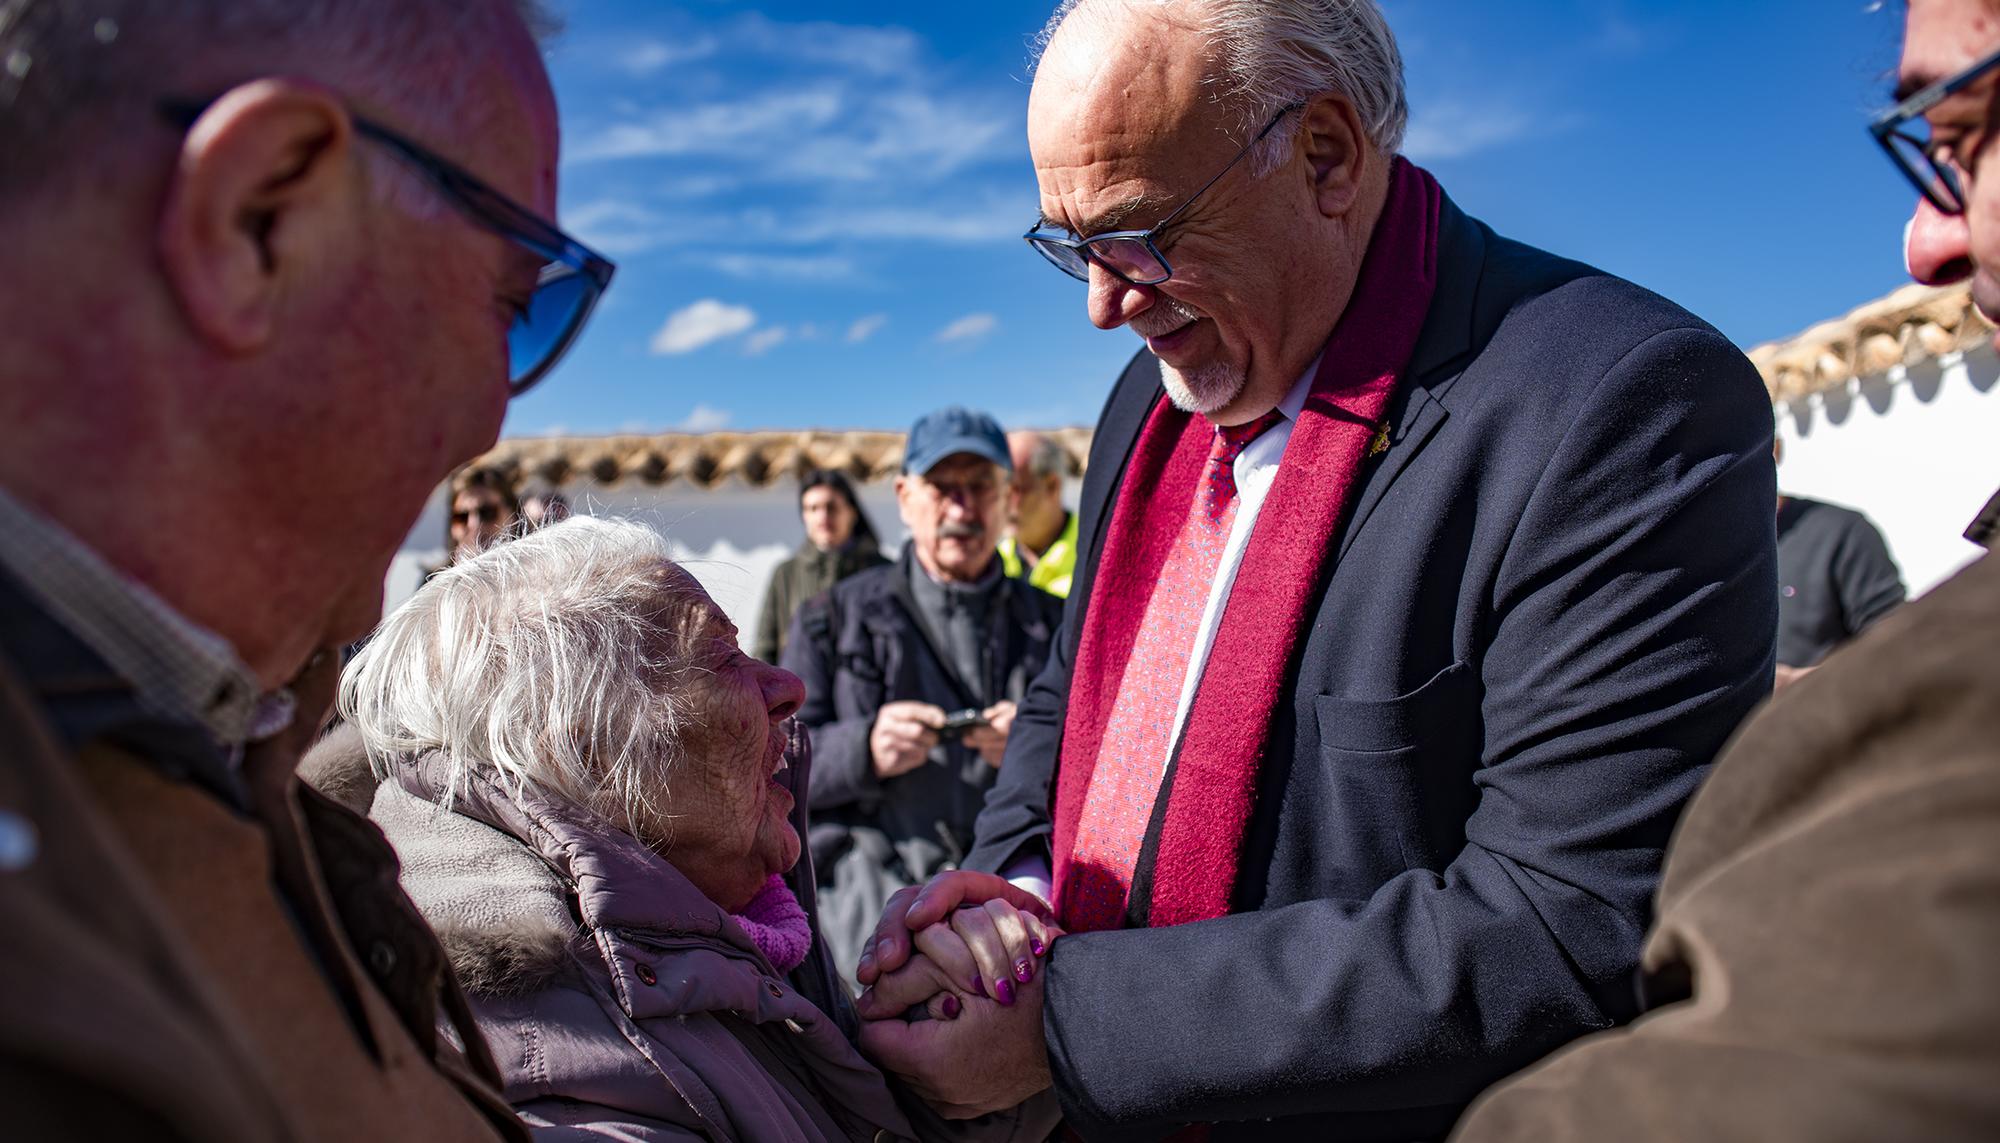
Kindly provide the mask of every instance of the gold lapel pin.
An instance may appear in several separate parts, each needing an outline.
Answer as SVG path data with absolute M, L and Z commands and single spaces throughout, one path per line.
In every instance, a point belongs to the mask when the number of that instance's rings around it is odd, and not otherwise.
M 1391 445 L 1389 424 L 1385 419 L 1377 424 L 1375 433 L 1368 448 L 1367 457 L 1372 458 L 1388 451 Z

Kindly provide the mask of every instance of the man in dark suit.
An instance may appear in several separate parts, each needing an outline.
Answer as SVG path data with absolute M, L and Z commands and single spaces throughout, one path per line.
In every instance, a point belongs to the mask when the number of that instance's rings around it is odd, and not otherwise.
M 1066 930 L 1039 976 L 1008 1009 L 973 999 L 956 1022 L 870 1024 L 863 1041 L 930 1098 L 973 1113 L 1053 1085 L 1070 1124 L 1087 1138 L 1150 1138 L 1199 1122 L 1223 1137 L 1415 1138 L 1440 1135 L 1481 1086 L 1570 1039 L 1633 1014 L 1632 975 L 1670 829 L 1725 736 L 1770 688 L 1776 590 L 1769 402 L 1753 368 L 1713 328 L 1636 286 L 1502 238 L 1455 208 L 1424 173 L 1395 157 L 1405 111 L 1394 41 L 1374 5 L 1192 3 L 1178 8 L 1092 0 L 1061 13 L 1034 82 L 1029 119 L 1044 219 L 1029 239 L 1057 266 L 1087 280 L 1093 322 L 1131 326 L 1149 342 L 1109 396 L 1080 498 L 1083 553 L 1055 659 L 1024 700 L 968 866 L 1022 879 L 1054 872 L 1051 901 Z M 906 1001 L 902 925 L 931 923 L 961 899 L 1020 890 L 963 873 L 887 917 L 871 964 L 873 1015 Z

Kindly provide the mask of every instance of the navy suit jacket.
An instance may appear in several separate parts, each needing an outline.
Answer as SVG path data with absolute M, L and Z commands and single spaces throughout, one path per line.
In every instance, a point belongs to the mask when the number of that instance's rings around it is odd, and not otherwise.
M 1630 283 L 1497 236 L 1446 201 L 1436 296 L 1391 412 L 1391 447 L 1366 470 L 1356 505 L 1330 543 L 1337 553 L 1271 734 L 1230 917 L 1175 927 L 1082 934 L 1057 941 L 1046 975 L 1045 1033 L 1057 1091 L 1069 1120 L 1087 1139 L 1149 1138 L 1190 1120 L 1218 1122 L 1217 1137 L 1413 1138 L 1442 1135 L 1475 1093 L 1573 1038 L 1635 1014 L 1634 974 L 1670 829 L 1726 737 L 1771 687 L 1776 610 L 1772 413 L 1758 374 L 1729 342 L 1698 318 Z M 1139 432 L 1161 395 L 1157 361 L 1142 351 L 1119 380 L 1100 419 L 1081 496 L 1082 556 L 1054 656 L 1024 699 L 968 865 L 993 870 L 1049 846 L 1051 793 L 1077 639 L 1097 576 L 1110 512 Z M 1151 881 L 1151 838 L 1136 875 L 1134 915 L 1143 917 Z

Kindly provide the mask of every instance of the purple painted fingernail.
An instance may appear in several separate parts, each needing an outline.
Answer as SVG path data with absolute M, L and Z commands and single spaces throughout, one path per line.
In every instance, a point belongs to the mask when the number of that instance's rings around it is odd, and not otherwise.
M 961 1011 L 961 1004 L 956 996 L 947 994 L 940 1003 L 945 1019 L 949 1020 L 956 1019 Z
M 988 995 L 981 979 L 975 975 L 971 981 L 971 987 L 973 992 L 977 995 L 984 997 Z
M 1012 981 L 1002 977 L 994 983 L 994 998 L 1003 1006 L 1011 1006 L 1015 999 L 1015 989 Z
M 1035 937 L 1031 939 L 1031 951 L 1035 957 L 1040 957 L 1045 956 L 1047 952 L 1047 947 L 1044 941 L 1040 937 Z
M 1033 980 L 1033 965 L 1031 959 L 1024 958 L 1014 965 L 1014 975 L 1017 982 L 1025 984 Z

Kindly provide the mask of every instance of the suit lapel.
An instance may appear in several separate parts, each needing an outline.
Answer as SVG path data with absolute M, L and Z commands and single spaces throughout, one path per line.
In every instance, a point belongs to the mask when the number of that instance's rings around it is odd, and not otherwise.
M 1375 507 L 1449 416 L 1441 397 L 1475 346 L 1475 303 L 1485 255 L 1484 231 L 1445 196 L 1440 224 L 1438 284 L 1403 387 L 1388 418 L 1388 449 L 1365 482 L 1342 532 L 1338 557 L 1344 557 Z

